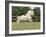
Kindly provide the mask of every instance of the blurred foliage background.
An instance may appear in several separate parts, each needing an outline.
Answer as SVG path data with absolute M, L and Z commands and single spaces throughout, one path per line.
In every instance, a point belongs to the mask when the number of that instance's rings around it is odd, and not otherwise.
M 21 15 L 25 15 L 26 14 L 28 10 L 32 10 L 28 7 L 22 7 L 16 6 L 12 6 L 12 16 L 16 16 L 16 17 Z M 40 8 L 38 7 L 36 7 L 33 9 L 34 13 L 34 17 L 32 17 L 33 19 L 33 21 L 38 21 L 39 23 L 40 19 Z M 15 17 L 12 18 L 15 19 Z
M 12 15 L 15 16 L 25 15 L 29 9 L 29 7 L 14 7 L 13 5 L 12 10 Z

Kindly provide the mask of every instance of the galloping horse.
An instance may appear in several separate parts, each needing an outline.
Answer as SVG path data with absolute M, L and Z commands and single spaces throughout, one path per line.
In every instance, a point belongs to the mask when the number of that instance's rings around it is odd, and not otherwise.
M 34 16 L 34 14 L 33 10 L 29 10 L 25 15 L 17 16 L 17 22 L 18 24 L 21 20 L 22 22 L 25 21 L 34 22 L 32 20 L 32 16 Z

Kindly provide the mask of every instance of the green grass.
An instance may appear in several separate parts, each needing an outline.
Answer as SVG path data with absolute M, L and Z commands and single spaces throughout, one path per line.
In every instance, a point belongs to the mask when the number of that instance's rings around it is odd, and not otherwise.
M 40 29 L 40 22 L 32 22 L 34 23 L 27 22 L 23 23 L 25 22 L 21 23 L 12 22 L 12 30 L 29 30 Z

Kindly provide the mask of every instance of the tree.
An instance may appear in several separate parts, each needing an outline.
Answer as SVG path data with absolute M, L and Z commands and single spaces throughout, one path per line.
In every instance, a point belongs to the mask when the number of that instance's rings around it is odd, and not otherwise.
M 16 16 L 25 15 L 29 9 L 29 7 L 21 7 L 13 6 L 12 9 L 12 16 Z
M 35 16 L 39 16 L 40 18 L 40 8 L 39 7 L 35 7 L 34 10 L 34 12 Z

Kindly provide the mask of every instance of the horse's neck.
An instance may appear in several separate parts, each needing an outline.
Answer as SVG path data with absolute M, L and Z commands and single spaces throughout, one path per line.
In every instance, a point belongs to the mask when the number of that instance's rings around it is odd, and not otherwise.
M 27 14 L 25 15 L 30 16 L 32 15 L 27 13 Z
M 30 10 L 25 14 L 28 15 L 28 14 L 31 15 L 31 11 Z
M 32 16 L 30 14 L 26 14 L 26 16 Z
M 34 12 L 30 10 L 25 14 L 27 15 L 31 15 L 29 16 L 34 15 Z

